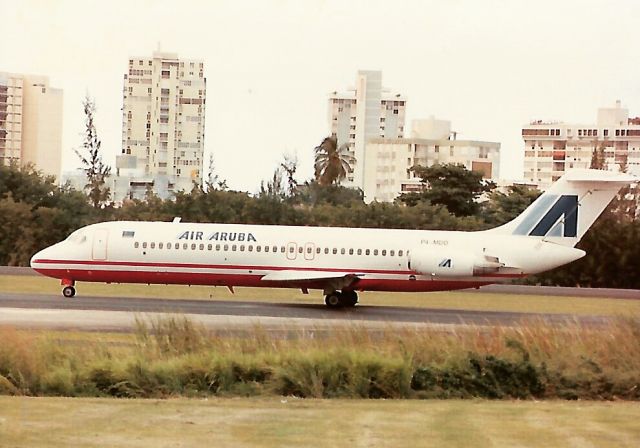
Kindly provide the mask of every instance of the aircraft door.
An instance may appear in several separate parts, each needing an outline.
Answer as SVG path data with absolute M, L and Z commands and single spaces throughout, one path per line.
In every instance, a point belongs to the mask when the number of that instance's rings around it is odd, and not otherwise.
M 108 234 L 108 230 L 104 229 L 96 229 L 93 234 L 92 257 L 93 260 L 107 260 L 107 248 Z
M 290 242 L 287 244 L 286 251 L 286 255 L 287 259 L 291 260 L 295 260 L 297 255 L 298 250 L 297 249 L 297 244 L 294 242 Z
M 314 259 L 315 253 L 315 244 L 313 243 L 306 243 L 304 247 L 304 259 L 309 261 Z

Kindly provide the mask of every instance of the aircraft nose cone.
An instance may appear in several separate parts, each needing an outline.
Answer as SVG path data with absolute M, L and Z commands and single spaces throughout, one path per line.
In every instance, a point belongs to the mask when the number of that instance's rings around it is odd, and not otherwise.
M 30 261 L 30 267 L 34 269 L 38 268 L 40 265 L 39 260 L 46 258 L 46 253 L 48 249 L 49 248 L 44 248 L 46 249 L 41 250 L 32 256 L 31 260 Z

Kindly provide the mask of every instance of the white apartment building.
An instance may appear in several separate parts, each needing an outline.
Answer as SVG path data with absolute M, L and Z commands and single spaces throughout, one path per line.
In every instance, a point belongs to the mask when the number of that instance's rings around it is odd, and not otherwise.
M 432 118 L 425 120 L 415 120 L 412 124 L 411 138 L 399 138 L 393 139 L 381 138 L 373 139 L 367 143 L 366 151 L 368 156 L 364 174 L 365 201 L 391 202 L 402 193 L 422 190 L 423 186 L 411 169 L 415 165 L 426 166 L 453 163 L 464 165 L 467 169 L 482 172 L 485 179 L 497 180 L 499 176 L 500 143 L 469 140 L 457 140 L 451 130 L 451 122 Z
M 47 77 L 41 76 L 0 72 L 0 163 L 7 165 L 15 162 L 23 166 L 30 163 L 45 174 L 54 176 L 59 180 L 61 167 L 63 94 L 61 89 L 51 88 Z
M 605 165 L 607 170 L 618 171 L 622 168 L 633 174 L 640 175 L 640 118 L 629 118 L 628 109 L 622 107 L 618 100 L 613 108 L 599 108 L 596 123 L 586 124 L 575 124 L 537 120 L 522 127 L 522 137 L 524 141 L 524 182 L 536 184 L 540 189 L 544 190 L 571 168 L 589 168 L 595 148 L 604 147 Z
M 332 92 L 329 97 L 329 122 L 331 135 L 337 138 L 338 146 L 348 144 L 351 154 L 355 159 L 353 172 L 349 173 L 343 184 L 345 186 L 364 189 L 364 174 L 369 159 L 366 149 L 367 142 L 374 138 L 400 138 L 404 136 L 406 102 L 405 97 L 382 87 L 382 71 L 357 71 L 356 86 L 345 92 Z
M 177 54 L 157 51 L 150 57 L 131 58 L 128 62 L 128 70 L 124 77 L 123 101 L 122 153 L 116 160 L 117 179 L 114 188 L 114 199 L 119 202 L 124 197 L 138 197 L 149 187 L 162 196 L 166 190 L 170 192 L 182 190 L 191 191 L 194 183 L 202 184 L 205 125 L 206 83 L 203 61 L 179 59 Z

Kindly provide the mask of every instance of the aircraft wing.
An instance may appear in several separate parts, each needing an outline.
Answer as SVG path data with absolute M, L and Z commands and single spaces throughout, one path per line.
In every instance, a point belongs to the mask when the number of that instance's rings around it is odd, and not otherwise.
M 262 277 L 261 280 L 266 281 L 291 282 L 320 281 L 327 280 L 347 280 L 350 282 L 357 280 L 363 274 L 358 274 L 351 272 L 314 271 L 298 270 L 282 270 L 269 273 Z

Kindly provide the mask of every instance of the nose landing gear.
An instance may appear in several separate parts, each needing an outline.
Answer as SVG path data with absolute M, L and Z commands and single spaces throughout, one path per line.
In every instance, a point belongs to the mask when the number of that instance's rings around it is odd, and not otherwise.
M 348 291 L 342 291 L 340 292 L 336 291 L 329 293 L 325 296 L 325 303 L 328 307 L 332 308 L 347 307 L 354 307 L 358 302 L 358 297 L 355 291 L 350 290 Z
M 62 293 L 65 298 L 71 298 L 75 296 L 76 292 L 76 290 L 74 286 L 75 282 L 71 280 L 64 279 L 60 281 L 63 286 Z

